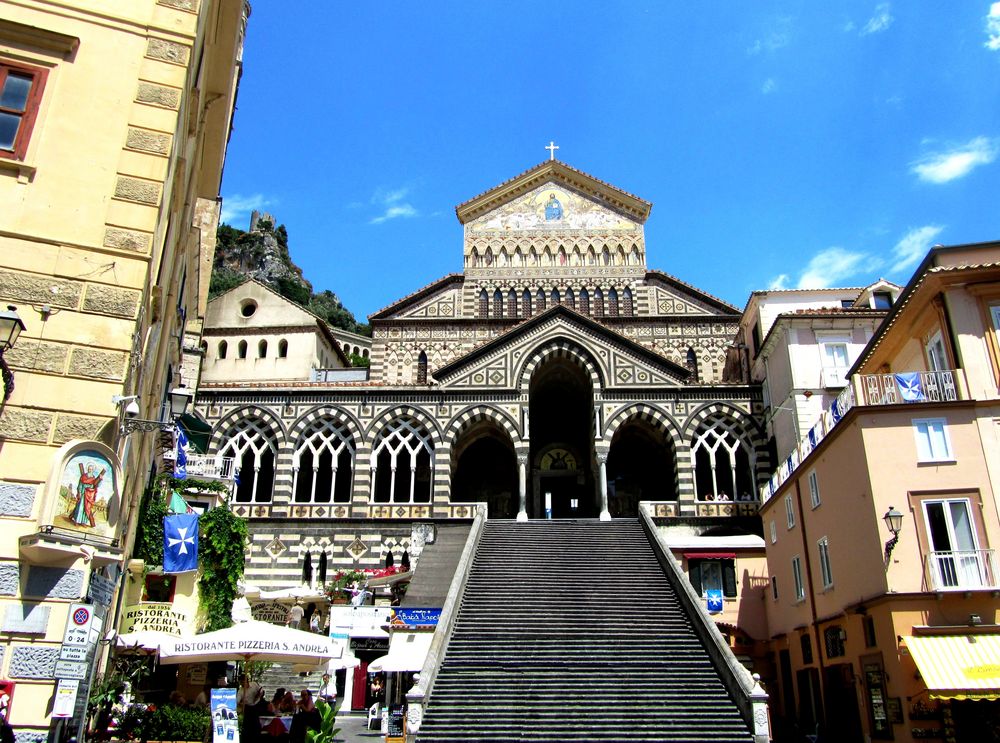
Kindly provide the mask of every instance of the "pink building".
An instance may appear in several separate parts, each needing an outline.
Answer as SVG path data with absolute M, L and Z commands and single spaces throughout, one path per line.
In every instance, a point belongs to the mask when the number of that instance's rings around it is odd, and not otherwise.
M 1000 476 L 1000 242 L 932 249 L 848 374 L 849 383 L 783 462 L 761 495 L 770 588 L 765 604 L 779 687 L 769 689 L 778 736 L 795 726 L 805 734 L 824 726 L 829 740 L 996 740 L 996 722 L 1000 717 L 1000 629 L 997 625 L 1000 590 L 993 546 L 1000 542 L 995 484 Z

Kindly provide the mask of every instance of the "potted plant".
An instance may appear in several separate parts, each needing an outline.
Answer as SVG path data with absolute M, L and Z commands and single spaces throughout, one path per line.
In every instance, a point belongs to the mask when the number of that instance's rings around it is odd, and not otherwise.
M 333 739 L 341 730 L 334 727 L 336 712 L 336 707 L 321 699 L 316 701 L 315 705 L 321 716 L 321 725 L 319 730 L 307 730 L 306 735 L 306 739 L 307 743 L 332 743 Z

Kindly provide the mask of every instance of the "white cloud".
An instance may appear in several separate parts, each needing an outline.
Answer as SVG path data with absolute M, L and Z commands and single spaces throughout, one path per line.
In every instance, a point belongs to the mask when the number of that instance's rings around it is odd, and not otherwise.
M 894 20 L 890 12 L 890 7 L 888 3 L 883 3 L 876 6 L 875 13 L 868 21 L 862 29 L 859 35 L 868 35 L 882 32 L 888 29 Z
M 965 144 L 944 152 L 934 153 L 925 156 L 911 164 L 911 172 L 915 172 L 922 181 L 938 184 L 945 183 L 968 174 L 974 167 L 991 163 L 998 156 L 998 140 L 985 137 L 978 137 Z
M 871 257 L 864 253 L 848 251 L 838 247 L 831 247 L 813 256 L 805 270 L 800 277 L 797 285 L 798 289 L 811 289 L 836 287 L 845 279 L 856 274 L 864 263 L 866 268 L 873 267 Z
M 260 210 L 275 203 L 260 193 L 246 196 L 238 194 L 223 197 L 220 219 L 220 223 L 226 223 L 231 224 L 238 221 L 246 224 L 238 225 L 241 229 L 249 227 L 249 221 L 250 213 L 255 210 Z
M 747 55 L 754 56 L 766 52 L 773 52 L 786 46 L 791 42 L 791 17 L 781 17 L 775 20 L 773 29 L 769 30 L 766 35 L 755 40 L 753 44 L 747 48 Z
M 402 218 L 411 218 L 419 215 L 418 210 L 408 202 L 404 200 L 410 191 L 407 187 L 389 190 L 385 189 L 377 189 L 370 202 L 384 209 L 382 213 L 370 219 L 368 224 L 380 224 L 393 219 Z
M 892 272 L 904 270 L 911 267 L 919 261 L 929 250 L 938 234 L 942 233 L 944 226 L 927 225 L 912 229 L 893 247 L 893 255 L 896 261 L 892 267 Z
M 989 37 L 985 45 L 990 50 L 996 51 L 1000 50 L 1000 2 L 995 2 L 991 4 L 989 12 L 986 18 L 986 30 Z
M 771 279 L 768 285 L 768 290 L 783 290 L 788 288 L 789 275 L 785 273 L 782 273 Z
M 763 84 L 761 88 L 761 93 L 766 95 L 775 91 L 777 87 L 776 81 L 772 78 L 768 78 Z

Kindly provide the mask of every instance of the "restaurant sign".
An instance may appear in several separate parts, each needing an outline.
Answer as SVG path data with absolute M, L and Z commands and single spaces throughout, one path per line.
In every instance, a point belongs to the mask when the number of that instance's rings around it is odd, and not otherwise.
M 441 614 L 441 609 L 423 608 L 394 608 L 390 622 L 393 627 L 428 627 L 437 625 Z
M 172 603 L 145 603 L 126 607 L 122 624 L 122 632 L 148 631 L 158 631 L 177 636 L 182 635 L 182 626 L 188 622 L 187 615 L 174 610 Z

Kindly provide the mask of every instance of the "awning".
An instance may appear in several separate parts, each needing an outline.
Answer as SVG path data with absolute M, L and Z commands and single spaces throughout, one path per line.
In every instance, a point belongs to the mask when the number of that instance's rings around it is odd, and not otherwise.
M 434 632 L 397 632 L 391 635 L 389 652 L 371 662 L 368 667 L 368 673 L 385 672 L 413 672 L 421 670 L 430 647 Z
M 687 551 L 683 553 L 685 558 L 689 559 L 735 559 L 737 553 L 733 552 Z
M 195 453 L 204 454 L 208 452 L 209 444 L 212 430 L 212 426 L 195 415 L 191 413 L 185 413 L 177 419 L 180 426 L 185 432 L 188 437 L 189 444 L 194 447 Z
M 932 698 L 971 699 L 1000 699 L 1000 634 L 971 634 L 908 636 L 903 638 Z

